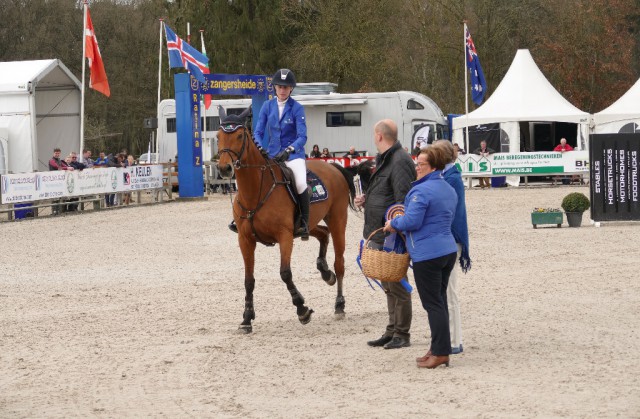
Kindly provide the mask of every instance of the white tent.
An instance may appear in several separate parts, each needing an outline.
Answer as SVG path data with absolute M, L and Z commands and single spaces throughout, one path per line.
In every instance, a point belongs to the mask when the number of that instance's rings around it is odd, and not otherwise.
M 0 159 L 4 154 L 5 160 L 0 162 L 0 170 L 16 173 L 48 170 L 48 162 L 55 147 L 60 147 L 64 156 L 72 151 L 79 151 L 80 143 L 80 81 L 57 59 L 44 60 L 7 62 L 0 62 Z
M 589 114 L 578 109 L 565 99 L 549 82 L 537 66 L 528 50 L 518 50 L 510 67 L 500 84 L 484 104 L 467 115 L 463 115 L 453 119 L 453 141 L 464 146 L 463 129 L 468 126 L 473 126 L 492 123 L 499 123 L 505 142 L 499 151 L 506 152 L 520 152 L 520 122 L 565 122 L 578 124 L 577 141 L 577 150 L 587 150 Z
M 593 131 L 597 134 L 606 133 L 617 133 L 622 132 L 627 133 L 640 132 L 640 80 L 638 80 L 626 93 L 610 106 L 593 116 L 595 126 Z

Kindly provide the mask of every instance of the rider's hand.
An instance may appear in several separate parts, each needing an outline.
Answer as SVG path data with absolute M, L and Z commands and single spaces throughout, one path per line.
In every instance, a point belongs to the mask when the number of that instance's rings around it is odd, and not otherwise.
M 363 194 L 364 195 L 359 195 L 354 198 L 354 203 L 357 207 L 361 207 L 360 208 L 364 206 L 366 198 L 367 197 Z
M 281 163 L 286 162 L 288 159 L 290 155 L 294 150 L 293 146 L 289 146 L 275 156 L 275 160 Z

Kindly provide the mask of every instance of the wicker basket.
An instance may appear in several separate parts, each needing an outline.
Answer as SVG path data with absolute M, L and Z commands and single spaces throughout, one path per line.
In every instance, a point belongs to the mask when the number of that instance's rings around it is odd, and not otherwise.
M 363 246 L 361 258 L 361 262 L 364 274 L 368 277 L 387 282 L 398 282 L 406 276 L 408 270 L 410 258 L 408 253 L 399 254 L 394 252 L 385 252 L 387 251 L 368 248 L 368 244 L 373 235 L 383 228 L 379 228 L 371 233 Z

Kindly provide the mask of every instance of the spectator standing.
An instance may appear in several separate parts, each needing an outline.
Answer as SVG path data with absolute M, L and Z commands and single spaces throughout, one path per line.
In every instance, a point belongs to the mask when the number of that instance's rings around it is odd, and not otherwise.
M 430 349 L 425 356 L 416 358 L 418 368 L 434 368 L 443 364 L 448 366 L 451 346 L 446 292 L 450 275 L 456 260 L 456 245 L 451 229 L 456 209 L 457 201 L 456 191 L 442 178 L 442 172 L 447 162 L 445 155 L 441 148 L 428 147 L 416 158 L 417 178 L 404 200 L 405 214 L 386 222 L 384 230 L 388 232 L 398 231 L 405 232 L 407 248 L 412 260 L 415 282 L 423 307 L 427 311 L 431 337 Z
M 484 157 L 488 157 L 496 151 L 488 147 L 486 141 L 482 140 L 479 147 L 473 153 Z M 479 177 L 479 185 L 483 190 L 485 187 L 490 188 L 491 184 L 489 177 Z
M 86 149 L 84 150 L 83 151 L 83 161 L 82 163 L 86 166 L 84 167 L 89 168 L 93 167 L 94 163 L 94 162 L 91 158 L 92 152 L 91 154 L 91 150 Z
M 99 154 L 99 158 L 95 161 L 94 162 L 94 166 L 107 166 L 108 159 L 104 152 L 100 152 Z
M 354 203 L 360 207 L 364 206 L 365 221 L 363 232 L 363 237 L 368 238 L 372 232 L 384 226 L 386 211 L 392 205 L 403 202 L 407 193 L 416 177 L 416 173 L 413 161 L 408 153 L 404 152 L 400 143 L 397 139 L 397 126 L 395 122 L 389 119 L 384 119 L 374 125 L 374 143 L 378 152 L 376 159 L 376 170 L 371 177 L 364 195 L 357 196 Z M 410 346 L 410 329 L 412 318 L 412 311 L 411 294 L 398 282 L 381 282 L 386 294 L 388 317 L 388 323 L 384 332 L 380 338 L 367 342 L 368 346 L 378 347 L 382 346 L 386 349 L 395 349 Z M 383 232 L 377 232 L 368 243 L 371 248 L 382 249 L 384 241 L 384 236 Z
M 50 171 L 63 170 L 73 170 L 73 168 L 68 165 L 66 161 L 60 158 L 61 152 L 60 148 L 54 148 L 53 154 L 52 158 L 48 161 L 49 169 Z
M 457 152 L 454 146 L 448 140 L 441 140 L 434 143 L 435 146 L 443 149 L 447 161 L 450 161 L 446 165 L 443 171 L 443 178 L 455 191 L 458 199 L 454 218 L 451 226 L 451 230 L 457 246 L 457 256 L 462 272 L 465 273 L 471 268 L 471 261 L 469 253 L 469 241 L 467 217 L 464 182 L 460 173 L 455 164 L 457 157 Z M 457 354 L 463 352 L 460 310 L 459 298 L 457 291 L 458 273 L 455 266 L 450 275 L 447 290 L 447 297 L 452 354 Z

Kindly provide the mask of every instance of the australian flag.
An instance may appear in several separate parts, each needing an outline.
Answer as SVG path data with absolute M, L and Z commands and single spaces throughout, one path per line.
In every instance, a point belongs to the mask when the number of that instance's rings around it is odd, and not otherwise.
M 170 68 L 185 68 L 198 80 L 203 83 L 207 82 L 203 74 L 208 71 L 208 58 L 180 38 L 165 24 L 165 29 Z
M 477 52 L 469 31 L 467 25 L 464 25 L 465 31 L 466 48 L 465 49 L 467 66 L 468 66 L 471 76 L 471 84 L 472 98 L 473 102 L 479 105 L 483 102 L 484 97 L 487 87 L 486 82 L 480 62 L 478 57 Z

